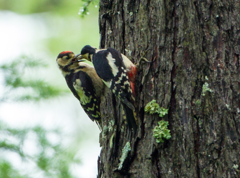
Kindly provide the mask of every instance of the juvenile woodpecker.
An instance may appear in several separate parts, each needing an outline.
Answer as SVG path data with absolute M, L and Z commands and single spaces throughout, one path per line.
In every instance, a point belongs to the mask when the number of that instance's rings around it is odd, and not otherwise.
M 70 51 L 62 51 L 58 56 L 56 60 L 60 70 L 62 71 L 63 76 L 64 76 L 68 86 L 72 92 L 75 97 L 79 100 L 84 110 L 92 121 L 96 121 L 96 122 L 101 129 L 101 125 L 100 104 L 100 100 L 102 93 L 102 92 L 104 85 L 102 81 L 97 74 L 91 62 L 82 60 L 82 62 L 78 62 L 74 53 Z
M 99 50 L 88 45 L 86 45 L 81 51 L 77 58 L 82 59 L 84 58 L 90 60 L 93 64 L 96 71 L 99 77 L 101 78 L 108 88 L 110 88 L 115 95 L 120 99 L 123 104 L 129 127 L 136 130 L 137 126 L 135 119 L 135 108 L 133 104 L 134 102 L 133 90 L 136 72 L 136 68 L 134 64 L 125 56 L 113 48 L 101 49 Z

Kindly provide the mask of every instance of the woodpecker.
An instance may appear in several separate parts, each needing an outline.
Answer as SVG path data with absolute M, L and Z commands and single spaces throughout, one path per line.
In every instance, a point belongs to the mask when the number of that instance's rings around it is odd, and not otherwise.
M 137 125 L 135 119 L 134 95 L 133 94 L 134 87 L 135 77 L 137 71 L 135 65 L 125 56 L 113 48 L 101 49 L 97 49 L 87 45 L 83 47 L 83 48 L 77 57 L 81 62 L 81 59 L 87 59 L 92 62 L 96 71 L 98 75 L 103 81 L 108 88 L 110 88 L 113 93 L 120 99 L 123 104 L 123 108 L 124 108 L 129 128 L 137 129 Z
M 135 95 L 135 78 L 137 74 L 137 66 L 132 63 L 125 55 L 120 53 L 115 49 L 113 48 L 108 48 L 110 52 L 111 51 L 115 51 L 120 54 L 124 65 L 127 72 L 127 75 L 129 79 L 133 94 Z M 89 45 L 85 45 L 87 46 L 84 46 L 81 52 L 81 56 L 84 58 L 89 60 L 89 61 L 93 60 L 91 59 L 93 54 L 89 54 L 92 53 L 97 53 L 99 51 L 105 50 L 107 49 L 100 49 L 94 48 Z
M 74 53 L 70 51 L 62 51 L 58 56 L 56 60 L 59 68 L 61 71 L 65 79 L 68 86 L 73 94 L 80 102 L 80 103 L 84 110 L 92 121 L 96 121 L 97 125 L 101 128 L 100 102 L 101 97 L 104 85 L 102 81 L 97 74 L 91 62 L 90 62 L 86 60 L 82 60 L 82 62 L 78 62 Z

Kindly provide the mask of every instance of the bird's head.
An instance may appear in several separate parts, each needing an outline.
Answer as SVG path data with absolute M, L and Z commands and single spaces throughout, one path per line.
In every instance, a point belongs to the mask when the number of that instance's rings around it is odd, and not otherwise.
M 96 50 L 97 49 L 90 46 L 91 45 L 87 45 L 83 47 L 80 54 L 76 55 L 76 56 L 78 60 L 85 59 L 89 60 L 90 62 L 92 59 L 92 57 Z
M 62 70 L 64 72 L 69 72 L 73 69 L 79 66 L 78 65 L 77 59 L 75 55 L 72 51 L 64 51 L 60 53 L 59 54 L 56 60 L 56 61 L 61 71 Z

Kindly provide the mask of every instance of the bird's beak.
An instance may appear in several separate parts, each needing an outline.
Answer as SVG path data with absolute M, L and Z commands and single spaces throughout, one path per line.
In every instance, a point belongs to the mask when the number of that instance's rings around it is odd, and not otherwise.
M 76 55 L 75 58 L 76 58 L 78 62 L 82 62 L 84 57 L 80 54 Z
M 78 62 L 83 62 L 87 60 L 84 59 L 78 59 Z

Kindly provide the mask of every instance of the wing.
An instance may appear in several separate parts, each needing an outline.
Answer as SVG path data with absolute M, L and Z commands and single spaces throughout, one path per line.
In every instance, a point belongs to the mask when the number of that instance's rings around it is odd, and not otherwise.
M 78 71 L 71 76 L 71 81 L 68 85 L 74 95 L 80 102 L 84 110 L 92 121 L 96 120 L 100 121 L 101 120 L 100 109 L 100 97 L 97 97 L 96 94 L 95 90 L 93 86 L 91 78 L 84 72 L 80 71 Z
M 98 75 L 104 82 L 107 86 L 107 87 L 111 89 L 114 94 L 121 99 L 121 101 L 127 105 L 130 108 L 134 110 L 134 107 L 132 103 L 133 99 L 132 94 L 132 90 L 130 84 L 129 78 L 128 78 L 126 69 L 123 63 L 122 54 L 113 48 L 109 48 L 105 50 L 101 50 L 94 54 L 93 57 L 92 61 L 95 69 Z
M 95 69 L 99 77 L 105 82 L 110 82 L 114 77 L 113 73 L 112 72 L 112 68 L 111 63 L 112 63 L 110 60 L 110 65 L 108 59 L 109 52 L 106 50 L 101 50 L 93 55 L 93 57 L 92 61 Z
M 73 78 L 75 74 L 74 73 L 70 73 L 70 74 L 65 76 L 65 79 L 68 86 L 71 91 L 75 97 L 79 100 L 80 100 L 80 99 L 76 91 L 73 86 Z

